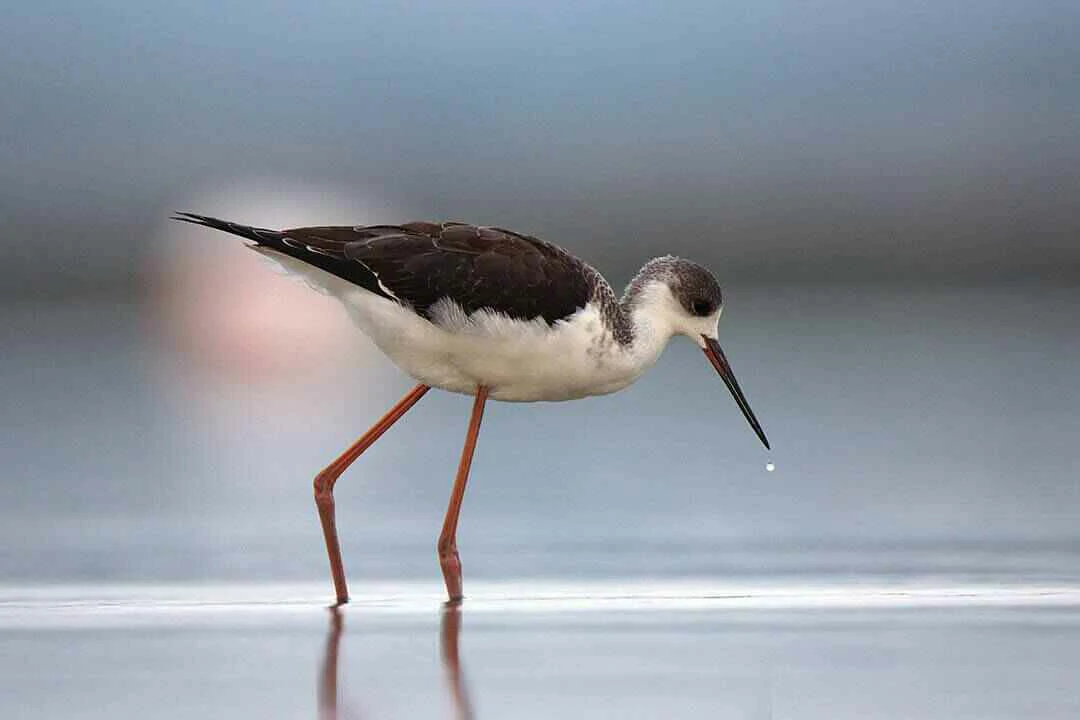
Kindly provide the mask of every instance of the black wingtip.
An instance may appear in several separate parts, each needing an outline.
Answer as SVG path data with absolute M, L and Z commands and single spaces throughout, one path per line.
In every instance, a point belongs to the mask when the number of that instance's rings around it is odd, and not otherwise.
M 189 212 L 175 211 L 170 219 L 219 230 L 248 239 L 260 244 L 272 242 L 280 236 L 279 232 L 262 228 L 258 228 L 228 221 L 213 217 Z
M 225 222 L 211 217 L 188 212 L 174 211 L 172 215 L 169 219 L 173 220 L 210 227 L 227 224 Z

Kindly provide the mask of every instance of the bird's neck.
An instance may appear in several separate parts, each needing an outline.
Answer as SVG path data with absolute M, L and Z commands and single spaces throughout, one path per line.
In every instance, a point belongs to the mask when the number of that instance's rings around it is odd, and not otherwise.
M 622 321 L 629 330 L 629 341 L 625 345 L 626 351 L 635 365 L 640 367 L 642 371 L 655 363 L 673 335 L 673 330 L 665 315 L 658 311 L 654 304 L 640 301 L 640 299 L 627 293 L 619 302 L 619 311 L 622 317 Z

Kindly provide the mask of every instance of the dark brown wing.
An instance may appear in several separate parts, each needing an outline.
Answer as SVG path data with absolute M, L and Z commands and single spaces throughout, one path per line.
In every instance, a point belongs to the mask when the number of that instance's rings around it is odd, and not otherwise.
M 318 267 L 383 296 L 402 302 L 430 320 L 432 307 L 446 297 L 468 313 L 488 309 L 518 319 L 542 318 L 550 324 L 571 315 L 590 300 L 597 274 L 586 265 L 554 244 L 507 230 L 456 223 L 415 222 L 406 224 L 347 227 L 308 227 L 277 231 L 250 227 L 184 212 L 177 219 L 204 225 L 240 235 Z

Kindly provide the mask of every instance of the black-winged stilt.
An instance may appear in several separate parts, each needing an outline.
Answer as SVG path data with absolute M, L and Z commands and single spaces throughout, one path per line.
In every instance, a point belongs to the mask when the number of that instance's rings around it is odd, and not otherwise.
M 341 473 L 433 387 L 475 396 L 466 438 L 437 549 L 449 599 L 462 599 L 461 564 L 455 541 L 458 518 L 486 400 L 561 401 L 611 393 L 626 387 L 653 365 L 672 336 L 685 335 L 702 348 L 765 447 L 770 446 L 737 382 L 717 338 L 722 305 L 721 289 L 711 273 L 696 263 L 670 256 L 649 260 L 632 280 L 620 299 L 597 270 L 554 244 L 504 229 L 455 222 L 268 230 L 189 213 L 177 213 L 174 219 L 225 231 L 254 242 L 250 247 L 340 300 L 353 320 L 394 363 L 419 383 L 351 446 L 315 477 L 314 491 L 329 557 L 338 605 L 347 602 L 348 594 L 335 523 L 333 488 Z

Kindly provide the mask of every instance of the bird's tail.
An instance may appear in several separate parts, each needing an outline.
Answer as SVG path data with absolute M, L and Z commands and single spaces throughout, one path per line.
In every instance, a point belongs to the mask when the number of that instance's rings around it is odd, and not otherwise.
M 212 217 L 185 212 L 175 212 L 171 219 L 207 227 L 230 233 L 255 242 L 260 245 L 275 245 L 280 243 L 283 234 L 278 231 L 240 224 Z
M 340 297 L 356 285 L 380 294 L 377 280 L 363 264 L 350 261 L 337 249 L 324 243 L 317 246 L 289 238 L 288 233 L 297 231 L 279 231 L 245 225 L 208 216 L 185 212 L 175 212 L 171 219 L 227 232 L 253 242 L 248 247 L 269 260 L 280 270 L 301 279 L 312 288 L 322 293 Z M 307 243 L 318 243 L 321 238 L 309 237 Z M 349 282 L 343 284 L 341 278 Z

